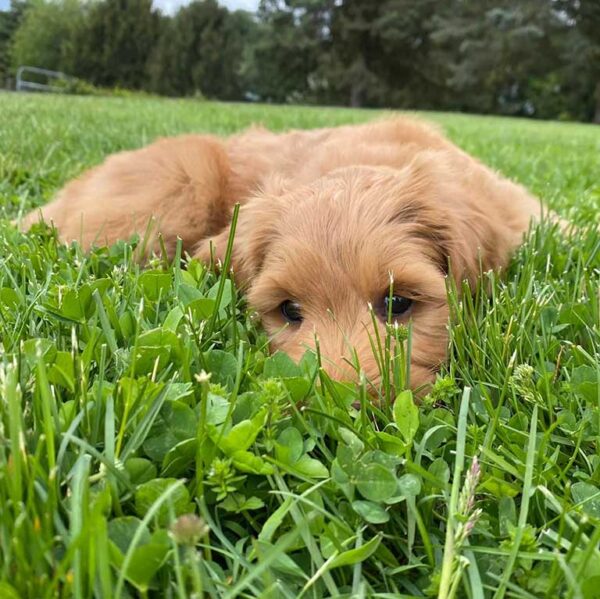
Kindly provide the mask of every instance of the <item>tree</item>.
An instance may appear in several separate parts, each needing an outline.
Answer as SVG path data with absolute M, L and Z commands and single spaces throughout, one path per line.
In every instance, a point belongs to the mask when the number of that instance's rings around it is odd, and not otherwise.
M 430 106 L 440 99 L 443 82 L 436 81 L 436 71 L 427 68 L 430 56 L 431 18 L 435 10 L 442 7 L 440 0 L 386 0 L 382 2 L 367 0 L 322 1 L 310 0 L 263 0 L 259 13 L 262 35 L 251 51 L 256 75 L 253 79 L 260 97 L 282 101 L 289 99 L 356 106 Z
M 231 13 L 214 0 L 205 0 L 194 2 L 180 9 L 174 18 L 165 23 L 161 37 L 156 46 L 149 65 L 150 83 L 152 90 L 168 95 L 190 95 L 198 92 L 207 96 L 229 100 L 240 99 L 244 92 L 244 83 L 240 74 L 242 61 L 247 41 L 256 26 L 251 16 L 247 13 L 240 11 Z
M 14 36 L 22 21 L 27 5 L 25 1 L 19 0 L 12 0 L 9 9 L 5 11 L 0 11 L 0 88 L 3 84 L 4 80 L 11 70 L 11 61 L 10 56 L 12 44 Z
M 586 120 L 590 119 L 596 123 L 600 123 L 600 3 L 596 0 L 557 0 L 557 7 L 562 10 L 568 24 L 573 28 L 575 33 L 567 53 L 571 68 L 566 78 L 571 89 L 577 89 L 585 105 L 583 118 Z
M 161 22 L 160 16 L 152 7 L 152 0 L 105 0 L 85 6 L 86 12 L 84 25 L 77 29 L 73 38 L 74 60 L 73 70 L 74 74 L 98 86 L 143 89 L 147 88 L 147 67 L 148 59 L 159 37 Z
M 35 66 L 60 71 L 69 71 L 73 61 L 71 42 L 75 31 L 80 27 L 82 14 L 78 0 L 57 0 L 50 2 L 39 0 L 26 5 L 21 21 L 12 38 L 10 53 L 13 68 L 23 65 Z
M 243 69 L 243 73 L 247 80 L 253 94 L 264 101 L 277 102 L 309 102 L 315 99 L 320 99 L 328 82 L 319 77 L 318 68 L 321 62 L 327 58 L 331 17 L 336 0 L 261 0 L 258 13 L 259 27 L 252 38 L 252 43 L 247 49 Z
M 439 79 L 431 59 L 432 14 L 444 10 L 445 5 L 439 0 L 386 0 L 382 2 L 371 2 L 367 0 L 347 0 L 336 6 L 332 22 L 331 63 L 336 68 L 328 73 L 328 79 L 336 82 L 341 98 L 346 97 L 346 103 L 355 106 L 419 106 L 423 108 L 431 107 L 441 100 L 444 84 Z
M 372 26 L 381 14 L 380 3 L 363 0 L 347 0 L 334 9 L 331 22 L 331 56 L 325 69 L 320 70 L 330 83 L 330 88 L 342 103 L 355 107 L 381 104 L 386 91 L 386 84 L 377 73 L 380 59 L 376 34 Z
M 526 0 L 517 3 L 512 0 L 485 0 L 475 3 L 454 0 L 452 8 L 443 15 L 436 17 L 436 30 L 432 37 L 445 64 L 447 86 L 460 98 L 456 106 L 461 109 L 510 114 L 536 115 L 540 108 L 533 101 L 531 87 L 545 80 L 560 62 L 560 40 L 564 32 L 564 24 L 554 9 L 552 1 Z M 553 82 L 549 78 L 543 88 L 549 94 L 555 93 Z

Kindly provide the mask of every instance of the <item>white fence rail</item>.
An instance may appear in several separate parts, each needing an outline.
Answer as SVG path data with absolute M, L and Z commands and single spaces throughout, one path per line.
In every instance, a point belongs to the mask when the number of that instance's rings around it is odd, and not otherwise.
M 17 71 L 16 86 L 16 91 L 32 91 L 55 92 L 66 92 L 65 85 L 61 85 L 52 84 L 59 81 L 65 83 L 74 83 L 77 79 L 64 74 L 64 73 L 31 66 L 20 66 Z M 37 75 L 37 81 L 32 81 L 31 75 Z M 40 79 L 45 80 L 45 83 L 40 83 Z

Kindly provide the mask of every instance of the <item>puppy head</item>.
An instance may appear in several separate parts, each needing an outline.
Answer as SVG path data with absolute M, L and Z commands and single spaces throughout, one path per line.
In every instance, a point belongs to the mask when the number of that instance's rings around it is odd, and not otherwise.
M 280 349 L 297 359 L 318 340 L 324 368 L 337 379 L 355 379 L 352 356 L 356 355 L 368 381 L 377 386 L 381 375 L 372 348 L 376 330 L 383 339 L 389 313 L 393 322 L 412 323 L 411 386 L 415 389 L 430 381 L 446 355 L 448 311 L 445 282 L 446 276 L 476 278 L 481 260 L 484 268 L 493 266 L 498 242 L 494 226 L 452 176 L 451 170 L 438 157 L 420 156 L 401 171 L 382 167 L 350 167 L 336 170 L 308 186 L 286 191 L 283 185 L 256 198 L 241 208 L 231 262 L 236 280 L 246 290 L 249 303 L 259 313 L 275 349 Z M 214 245 L 217 257 L 223 258 L 229 230 L 202 244 L 197 254 L 207 260 Z M 376 317 L 374 325 L 370 306 Z

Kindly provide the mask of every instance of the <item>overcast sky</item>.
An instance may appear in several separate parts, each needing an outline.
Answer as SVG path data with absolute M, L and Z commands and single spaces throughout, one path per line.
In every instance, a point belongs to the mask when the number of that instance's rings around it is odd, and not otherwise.
M 220 4 L 227 6 L 230 10 L 242 9 L 252 11 L 256 10 L 258 6 L 259 0 L 219 0 Z M 190 0 L 154 0 L 154 5 L 162 10 L 165 14 L 173 14 L 180 6 L 188 4 Z M 7 0 L 0 0 L 1 3 Z
M 260 0 L 219 0 L 221 4 L 222 4 L 233 10 L 238 9 L 243 9 L 251 11 L 256 11 L 259 1 Z M 190 0 L 154 0 L 154 4 L 167 14 L 172 14 L 181 6 L 189 3 Z M 4 10 L 8 9 L 11 0 L 0 0 L 0 10 Z
M 224 5 L 233 10 L 238 9 L 243 9 L 253 11 L 257 9 L 260 0 L 220 0 L 220 3 Z

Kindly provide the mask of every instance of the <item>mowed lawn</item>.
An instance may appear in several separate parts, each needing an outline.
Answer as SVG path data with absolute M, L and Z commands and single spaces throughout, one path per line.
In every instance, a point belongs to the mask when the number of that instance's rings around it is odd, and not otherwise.
M 277 130 L 367 121 L 386 113 L 373 111 L 208 103 L 138 97 L 106 98 L 0 94 L 0 596 L 8 599 L 52 597 L 311 597 L 565 597 L 600 598 L 600 296 L 600 127 L 448 114 L 423 115 L 440 124 L 457 144 L 530 189 L 579 227 L 567 238 L 550 227 L 535 228 L 502 278 L 485 272 L 480 289 L 448 289 L 451 311 L 449 360 L 431 394 L 415 405 L 408 391 L 372 404 L 364 387 L 335 384 L 318 368 L 318 356 L 308 355 L 297 365 L 281 354 L 269 355 L 266 337 L 233 286 L 195 261 L 170 263 L 160 255 L 143 269 L 132 261 L 132 246 L 124 244 L 84 254 L 76 247 L 60 246 L 51 230 L 37 226 L 29 235 L 17 232 L 9 220 L 49 199 L 64 182 L 112 152 L 144 145 L 159 136 L 190 132 L 231 133 L 256 122 Z M 383 339 L 375 349 L 391 379 L 403 365 L 390 359 Z

